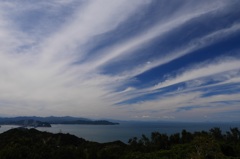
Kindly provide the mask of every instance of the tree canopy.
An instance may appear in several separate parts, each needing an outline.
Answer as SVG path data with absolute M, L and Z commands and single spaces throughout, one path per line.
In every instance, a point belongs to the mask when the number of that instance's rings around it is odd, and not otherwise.
M 238 128 L 230 128 L 230 130 L 224 133 L 218 128 L 213 128 L 208 131 L 204 131 L 191 133 L 185 130 L 181 132 L 170 135 L 158 132 L 152 132 L 150 138 L 143 134 L 140 138 L 134 137 L 129 140 L 128 144 L 118 141 L 107 143 L 100 143 L 87 141 L 70 134 L 61 134 L 63 133 L 54 134 L 46 132 L 42 132 L 35 129 L 18 128 L 16 129 L 12 129 L 4 133 L 0 134 L 0 159 L 7 159 L 67 159 L 65 158 L 74 159 L 181 159 L 185 158 L 198 159 L 240 159 L 240 132 Z

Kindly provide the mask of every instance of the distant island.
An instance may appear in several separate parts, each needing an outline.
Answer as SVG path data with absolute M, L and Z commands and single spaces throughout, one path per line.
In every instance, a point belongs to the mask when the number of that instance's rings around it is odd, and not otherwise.
M 4 118 L 0 118 L 0 125 L 18 125 L 24 127 L 51 127 L 51 124 L 71 124 L 90 125 L 118 125 L 119 123 L 107 121 L 108 120 L 92 120 L 85 118 L 80 118 L 67 116 L 63 117 L 56 117 L 52 116 L 48 117 L 41 117 L 32 116 L 28 117 L 20 117 Z

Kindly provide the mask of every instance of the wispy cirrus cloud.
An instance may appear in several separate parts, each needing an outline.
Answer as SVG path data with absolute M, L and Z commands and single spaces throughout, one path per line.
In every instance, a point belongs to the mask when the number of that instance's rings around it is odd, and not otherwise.
M 68 23 L 64 23 L 62 27 L 58 28 L 56 32 L 51 34 L 43 39 L 38 45 L 33 45 L 26 49 L 21 49 L 26 43 L 23 39 L 30 37 L 26 31 L 18 28 L 8 26 L 13 26 L 14 22 L 7 18 L 14 16 L 14 12 L 8 16 L 2 14 L 4 22 L 1 31 L 6 39 L 11 39 L 2 47 L 1 57 L 1 100 L 5 103 L 11 103 L 20 109 L 26 110 L 29 114 L 39 109 L 53 110 L 57 114 L 61 114 L 73 112 L 73 110 L 80 106 L 83 112 L 86 107 L 92 107 L 89 112 L 96 110 L 100 111 L 105 109 L 103 107 L 99 108 L 97 106 L 100 101 L 107 105 L 100 97 L 105 93 L 100 78 L 105 79 L 107 77 L 88 72 L 82 72 L 83 68 L 71 66 L 72 63 L 84 53 L 81 46 L 96 35 L 106 32 L 113 29 L 122 21 L 132 14 L 135 9 L 147 1 L 137 2 L 131 2 L 132 6 L 124 1 L 106 3 L 106 2 L 89 1 L 82 4 L 80 11 L 77 11 L 71 15 Z M 7 111 L 13 109 L 7 107 L 3 109 L 3 113 L 6 108 L 6 114 L 11 114 L 15 112 Z M 16 7 L 20 4 L 16 3 L 7 4 L 11 7 Z M 69 112 L 64 112 L 67 105 L 70 105 Z M 24 35 L 26 38 L 19 37 L 18 35 Z M 30 39 L 37 41 L 33 36 Z M 94 80 L 96 75 L 99 80 Z M 22 52 L 16 52 L 18 48 Z M 52 6 L 50 2 L 46 4 Z M 35 7 L 30 9 L 35 11 Z M 89 113 L 93 115 L 98 113 Z M 109 8 L 103 10 L 104 7 Z M 37 7 L 37 10 L 42 9 Z
M 238 38 L 240 28 L 236 10 L 238 1 L 212 1 L 194 2 L 184 1 L 183 3 L 175 2 L 148 0 L 139 1 L 135 0 L 131 1 L 123 0 L 115 1 L 105 0 L 95 1 L 75 0 L 67 1 L 63 0 L 59 1 L 40 1 L 34 4 L 29 1 L 20 2 L 16 1 L 3 1 L 0 5 L 0 63 L 0 103 L 1 113 L 7 115 L 69 115 L 99 118 L 103 117 L 123 119 L 137 117 L 147 119 L 155 119 L 161 115 L 163 120 L 167 117 L 174 119 L 181 118 L 182 112 L 177 110 L 183 107 L 191 107 L 197 105 L 197 109 L 209 109 L 216 114 L 224 110 L 237 110 L 236 104 L 239 93 L 237 87 L 234 93 L 228 95 L 224 94 L 225 86 L 239 83 L 239 47 L 228 40 Z M 201 31 L 195 26 L 209 22 L 205 17 L 220 21 L 211 26 L 204 26 Z M 233 46 L 232 51 L 218 50 L 215 46 L 222 42 L 227 46 Z M 218 87 L 221 91 L 216 92 L 212 91 L 213 95 L 207 95 L 210 87 Z M 226 102 L 235 102 L 231 108 L 223 104 L 221 97 Z M 221 105 L 221 109 L 216 109 L 212 102 Z M 225 21 L 221 20 L 225 16 L 232 17 Z M 204 110 L 199 117 L 204 116 Z M 180 68 L 175 68 L 175 63 Z M 120 102 L 125 104 L 115 105 Z M 182 37 L 187 41 L 181 41 Z M 174 39 L 179 37 L 179 41 Z M 187 32 L 183 34 L 182 30 Z M 207 104 L 211 105 L 206 108 Z
M 135 68 L 122 73 L 122 75 L 131 76 L 135 75 L 136 76 L 154 68 L 165 64 L 175 60 L 189 54 L 193 54 L 195 50 L 201 49 L 208 46 L 218 42 L 231 36 L 240 31 L 240 25 L 238 24 L 234 24 L 234 25 L 228 28 L 224 28 L 211 33 L 212 34 L 207 34 L 207 35 L 200 38 L 192 39 L 192 41 L 184 46 L 180 47 L 182 48 L 177 48 L 177 49 L 170 52 L 166 55 L 158 59 L 153 60 L 150 62 L 146 62 L 144 65 L 138 66 Z
M 202 15 L 213 11 L 218 9 L 224 5 L 220 3 L 219 5 L 203 5 L 203 8 L 193 11 L 192 9 L 183 11 L 183 10 L 178 11 L 179 14 L 176 16 L 177 15 L 169 16 L 171 17 L 167 20 L 154 25 L 153 27 L 149 28 L 138 35 L 137 35 L 132 38 L 128 39 L 125 41 L 112 47 L 108 47 L 99 54 L 102 56 L 98 56 L 91 61 L 90 62 L 90 67 L 97 68 L 102 65 L 106 65 L 107 64 L 116 58 L 119 58 L 119 56 L 127 56 L 124 54 L 132 55 L 133 51 L 142 47 L 142 45 L 146 45 L 153 40 L 158 37 L 160 37 L 177 28 L 189 21 Z M 174 59 L 175 58 L 170 58 L 172 59 L 167 61 L 170 61 Z M 181 54 L 177 57 L 182 56 Z M 156 65 L 154 66 L 158 65 L 160 64 L 154 64 Z M 146 69 L 150 69 L 149 67 Z M 239 29 L 239 25 L 238 28 L 236 29 Z
M 192 80 L 205 77 L 210 76 L 210 77 L 220 73 L 227 73 L 228 71 L 235 70 L 239 70 L 240 68 L 240 61 L 235 59 L 233 60 L 229 60 L 217 62 L 216 63 L 214 62 L 210 64 L 203 64 L 189 70 L 185 71 L 179 75 L 178 75 L 174 78 L 167 79 L 153 87 L 152 89 L 157 89 L 180 83 L 182 82 L 186 82 Z

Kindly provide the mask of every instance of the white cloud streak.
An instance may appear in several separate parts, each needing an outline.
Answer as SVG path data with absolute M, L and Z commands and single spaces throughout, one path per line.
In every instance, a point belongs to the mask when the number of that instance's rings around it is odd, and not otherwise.
M 167 115 L 177 120 L 189 120 L 188 118 L 190 117 L 192 121 L 197 120 L 204 120 L 204 116 L 208 115 L 214 118 L 218 113 L 222 113 L 228 111 L 238 111 L 239 107 L 240 99 L 239 101 L 240 94 L 230 94 L 214 95 L 206 97 L 202 96 L 207 92 L 195 91 L 193 92 L 183 93 L 179 92 L 172 95 L 168 95 L 160 96 L 154 100 L 149 100 L 136 103 L 132 104 L 127 104 L 121 107 L 124 111 L 125 106 L 140 116 L 147 113 L 150 115 L 150 119 L 164 119 Z M 226 119 L 217 118 L 216 121 L 226 121 Z M 233 102 L 236 104 L 224 104 L 221 102 L 231 103 L 229 102 Z M 237 120 L 237 118 L 231 118 L 227 120 Z M 148 113 L 150 112 L 155 112 L 153 113 Z
M 99 66 L 105 65 L 112 60 L 119 57 L 120 56 L 125 56 L 126 54 L 130 54 L 135 50 L 141 47 L 157 37 L 163 36 L 167 33 L 193 19 L 202 15 L 213 11 L 218 9 L 222 7 L 223 4 L 220 3 L 219 5 L 213 5 L 215 6 L 209 5 L 204 6 L 201 9 L 193 11 L 192 10 L 179 12 L 179 13 L 176 17 L 174 16 L 169 18 L 169 20 L 162 22 L 159 23 L 154 26 L 141 34 L 113 47 L 108 48 L 104 50 L 100 53 L 101 56 L 91 61 L 88 67 L 90 69 L 94 69 L 99 68 Z M 173 55 L 176 57 L 171 57 L 171 61 L 173 59 L 184 55 L 184 53 L 180 54 L 182 55 Z M 170 60 L 166 59 L 161 63 L 165 63 Z M 152 66 L 153 67 L 161 64 L 157 63 L 159 64 L 152 64 Z M 149 69 L 152 67 L 147 66 L 148 67 L 144 69 Z M 141 72 L 145 72 L 143 71 L 139 71 L 139 73 Z
M 154 90 L 176 84 L 183 82 L 185 82 L 199 78 L 216 75 L 216 74 L 223 73 L 228 71 L 240 69 L 240 60 L 226 60 L 228 61 L 223 61 L 209 64 L 205 66 L 204 65 L 204 64 L 191 69 L 184 72 L 180 75 L 176 75 L 178 76 L 172 79 L 168 79 L 158 84 L 152 88 L 150 89 L 154 89 Z
M 240 24 L 235 24 L 229 28 L 225 28 L 220 30 L 218 30 L 212 33 L 200 38 L 194 39 L 188 44 L 185 46 L 176 50 L 172 51 L 166 55 L 166 56 L 151 62 L 141 67 L 137 67 L 134 69 L 130 71 L 123 73 L 123 75 L 138 75 L 147 71 L 158 66 L 168 63 L 174 60 L 184 56 L 188 54 L 190 54 L 197 50 L 208 46 L 226 38 L 240 31 Z
M 79 2 L 79 7 L 73 7 L 74 10 L 72 14 L 66 15 L 66 21 L 62 22 L 47 24 L 40 22 L 40 26 L 34 26 L 34 34 L 21 28 L 22 19 L 15 20 L 18 14 L 22 16 L 29 11 L 44 11 L 43 6 L 47 6 L 54 10 L 47 12 L 47 14 L 54 14 L 56 18 L 62 7 L 76 5 L 77 1 L 53 0 L 55 1 L 44 1 L 38 2 L 42 5 L 34 5 L 27 3 L 23 5 L 16 1 L 0 3 L 0 104 L 1 114 L 16 115 L 72 115 L 76 116 L 126 118 L 130 116 L 135 112 L 141 111 L 176 108 L 182 106 L 195 103 L 206 104 L 201 98 L 202 92 L 186 93 L 173 96 L 169 98 L 153 101 L 147 101 L 140 103 L 117 108 L 113 106 L 116 102 L 129 98 L 135 97 L 135 94 L 150 92 L 168 86 L 225 72 L 238 69 L 240 65 L 239 60 L 230 60 L 211 63 L 203 67 L 197 66 L 191 69 L 187 69 L 174 78 L 163 82 L 157 86 L 139 90 L 137 88 L 126 86 L 126 89 L 121 92 L 115 92 L 116 87 L 122 85 L 135 76 L 153 68 L 172 61 L 193 51 L 211 44 L 218 41 L 217 39 L 223 39 L 239 31 L 239 24 L 235 24 L 228 28 L 223 29 L 202 37 L 198 38 L 178 51 L 170 53 L 165 57 L 152 61 L 147 65 L 130 69 L 121 74 L 113 75 L 100 74 L 102 67 L 119 58 L 127 58 L 131 56 L 136 56 L 132 52 L 148 44 L 158 37 L 164 38 L 168 33 L 188 22 L 203 15 L 217 10 L 221 11 L 228 2 L 222 1 L 216 4 L 212 2 L 208 4 L 204 3 L 194 9 L 187 6 L 188 3 L 176 11 L 170 16 L 164 15 L 166 19 L 161 21 L 152 27 L 135 36 L 130 38 L 123 42 L 108 46 L 104 50 L 97 52 L 95 57 L 91 57 L 89 61 L 83 61 L 87 56 L 87 51 L 89 46 L 88 42 L 93 40 L 95 37 L 112 31 L 122 24 L 140 10 L 149 5 L 153 1 L 147 0 L 140 1 L 136 0 L 129 1 L 127 0 L 121 0 L 117 1 L 107 0 L 96 1 L 92 0 Z M 234 100 L 239 96 L 221 96 L 219 95 L 205 101 L 212 102 L 217 101 L 222 98 L 229 100 Z M 235 80 L 230 78 L 227 82 L 231 83 Z M 140 115 L 143 117 L 149 117 L 152 115 Z M 77 64 L 73 65 L 75 61 L 81 61 Z M 44 17 L 49 21 L 54 19 Z M 236 76 L 235 82 L 239 81 Z
M 0 101 L 5 101 L 1 106 L 1 112 L 7 114 L 13 114 L 12 110 L 24 110 L 18 114 L 20 115 L 34 114 L 39 115 L 52 115 L 47 112 L 59 115 L 71 114 L 78 116 L 87 114 L 94 117 L 96 115 L 108 112 L 111 108 L 109 103 L 106 103 L 102 97 L 106 92 L 104 82 L 111 81 L 105 77 L 94 73 L 89 74 L 81 72 L 81 68 L 77 68 L 73 66 L 69 66 L 70 63 L 74 62 L 75 58 L 80 56 L 85 52 L 76 53 L 77 48 L 85 43 L 96 35 L 106 32 L 115 28 L 122 22 L 148 1 L 134 1 L 127 4 L 125 0 L 116 2 L 107 1 L 91 1 L 85 2 L 80 10 L 73 15 L 70 21 L 56 30 L 56 33 L 52 34 L 38 45 L 26 50 L 23 49 L 24 52 L 16 52 L 18 48 L 27 44 L 23 39 L 27 39 L 29 36 L 17 28 L 8 26 L 13 26 L 14 22 L 7 18 L 8 16 L 1 13 L 1 26 L 0 31 L 1 39 L 7 39 L 1 47 L 0 58 L 1 56 L 0 69 L 1 76 L 0 81 Z M 11 7 L 18 6 L 13 2 Z M 19 37 L 20 34 L 27 38 Z M 96 75 L 98 80 L 94 80 Z M 44 110 L 42 112 L 38 110 Z
M 44 46 L 43 55 L 43 59 L 48 59 L 55 58 L 57 54 L 66 54 L 63 58 L 69 57 L 69 52 L 78 53 L 79 58 L 83 56 L 85 51 L 83 46 L 92 38 L 97 35 L 110 31 L 116 27 L 125 20 L 139 8 L 148 1 L 131 1 L 130 3 L 126 3 L 126 0 L 114 1 L 105 0 L 103 1 L 89 1 L 88 4 L 85 4 L 86 6 L 75 13 L 72 20 L 68 22 L 66 26 L 63 26 L 61 30 L 51 37 L 43 44 Z M 79 49 L 80 46 L 80 51 L 75 49 Z M 61 32 L 61 34 L 58 33 Z

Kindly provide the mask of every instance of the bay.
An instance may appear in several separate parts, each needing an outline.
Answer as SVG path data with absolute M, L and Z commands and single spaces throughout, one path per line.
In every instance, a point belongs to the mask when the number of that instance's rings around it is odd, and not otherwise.
M 78 137 L 83 138 L 90 141 L 100 142 L 101 143 L 110 142 L 118 140 L 127 143 L 130 138 L 135 137 L 140 138 L 143 133 L 150 138 L 152 132 L 156 132 L 165 133 L 169 135 L 180 132 L 184 129 L 190 132 L 199 131 L 207 131 L 214 127 L 218 127 L 221 128 L 222 132 L 230 131 L 230 128 L 236 127 L 240 128 L 240 123 L 235 122 L 229 123 L 213 123 L 209 122 L 201 123 L 193 123 L 171 122 L 119 122 L 119 125 L 74 125 L 52 124 L 52 127 L 46 128 L 48 127 L 39 127 L 35 129 L 48 132 L 55 133 L 67 133 L 72 134 Z M 3 125 L 0 129 L 0 133 L 8 130 L 12 128 L 16 128 L 18 126 L 8 125 Z

